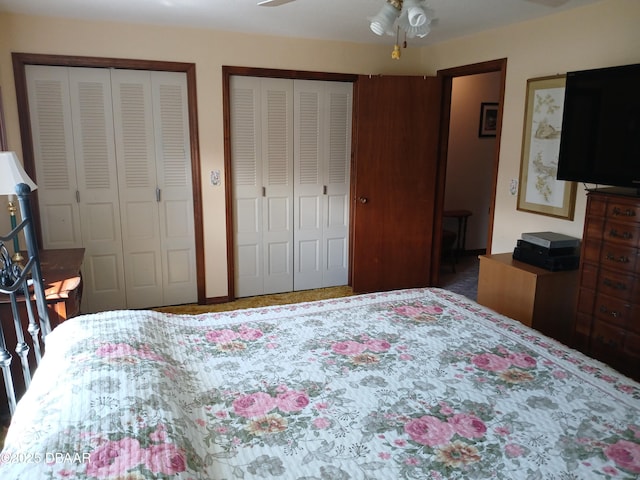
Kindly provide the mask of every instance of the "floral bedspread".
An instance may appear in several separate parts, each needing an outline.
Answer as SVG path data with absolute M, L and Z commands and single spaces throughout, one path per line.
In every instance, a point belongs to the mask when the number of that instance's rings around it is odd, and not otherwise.
M 307 480 L 376 479 L 628 479 L 640 477 L 640 385 L 538 333 L 452 293 L 437 289 L 412 289 L 300 304 L 194 316 L 170 315 L 147 311 L 120 311 L 77 317 L 59 326 L 48 339 L 47 352 L 30 389 L 19 404 L 0 459 L 0 479 L 51 479 L 257 479 L 274 478 Z

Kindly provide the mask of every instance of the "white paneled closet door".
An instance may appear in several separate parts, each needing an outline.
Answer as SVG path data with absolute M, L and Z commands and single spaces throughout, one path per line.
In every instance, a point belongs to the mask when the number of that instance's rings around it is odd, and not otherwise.
M 150 71 L 113 70 L 111 74 L 113 93 L 113 109 L 115 121 L 117 166 L 121 207 L 123 246 L 126 259 L 125 270 L 127 301 L 128 307 L 139 308 L 163 304 L 160 231 L 158 211 L 155 140 L 153 113 L 153 107 Z
M 145 308 L 154 306 L 196 302 L 197 298 L 195 263 L 195 249 L 187 100 L 186 76 L 182 73 L 121 70 L 111 70 L 115 127 L 116 153 L 121 211 L 123 247 L 126 260 L 125 269 L 127 308 Z
M 352 83 L 296 80 L 294 84 L 295 139 L 294 174 L 294 290 L 344 285 L 348 283 L 348 250 L 352 99 Z
M 194 212 L 189 125 L 187 79 L 185 73 L 171 72 L 151 72 L 152 90 L 156 148 L 156 157 L 159 209 L 163 297 L 163 304 L 168 305 L 197 302 L 197 281 Z
M 292 118 L 293 91 L 290 85 L 285 86 L 280 79 L 263 78 L 261 82 L 261 91 L 262 151 L 263 157 L 262 174 L 263 196 L 263 231 L 264 271 L 264 294 L 291 291 L 293 286 L 293 231 L 292 227 L 293 187 L 293 139 L 291 130 Z
M 234 204 L 236 296 L 240 297 L 346 284 L 348 272 L 348 241 L 349 181 L 352 85 L 348 83 L 306 81 L 232 76 L 231 81 L 231 137 Z
M 85 247 L 83 313 L 120 308 L 144 308 L 163 305 L 195 302 L 197 298 L 194 226 L 186 76 L 181 73 L 36 66 L 27 66 L 27 80 L 45 248 Z
M 234 207 L 236 296 L 241 297 L 289 291 L 293 290 L 293 242 L 292 219 L 293 183 L 293 140 L 292 133 L 293 111 L 293 87 L 290 81 L 277 79 L 232 76 L 230 82 L 231 96 L 231 136 Z
M 82 311 L 96 311 L 126 307 L 118 186 L 115 160 L 110 78 L 108 70 L 99 69 L 40 66 L 27 66 L 27 83 L 43 236 L 43 247 L 49 249 L 85 247 L 83 271 L 84 287 Z

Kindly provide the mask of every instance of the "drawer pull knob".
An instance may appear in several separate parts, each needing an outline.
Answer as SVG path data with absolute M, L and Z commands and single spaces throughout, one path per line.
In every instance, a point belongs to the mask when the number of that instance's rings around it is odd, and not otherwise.
M 616 348 L 617 346 L 617 341 L 613 339 L 605 340 L 604 336 L 602 335 L 597 335 L 596 337 L 596 341 L 600 343 L 608 346 L 612 348 Z
M 630 262 L 629 258 L 623 255 L 616 257 L 612 254 L 611 253 L 607 253 L 605 257 L 606 259 L 610 261 L 614 261 L 620 263 L 628 263 Z
M 603 280 L 603 284 L 608 287 L 617 290 L 626 291 L 628 286 L 624 283 L 620 282 L 616 282 L 610 279 L 606 278 Z
M 618 238 L 626 240 L 630 240 L 634 237 L 633 236 L 631 232 L 626 231 L 621 234 L 615 229 L 611 229 L 609 235 L 614 238 Z
M 600 306 L 600 312 L 605 314 L 609 314 L 610 316 L 617 319 L 620 314 L 619 312 L 614 310 L 609 310 L 605 305 L 601 305 L 603 306 Z
M 623 210 L 617 207 L 616 206 L 613 210 L 613 215 L 618 216 L 634 217 L 636 214 L 635 210 L 631 209 L 627 209 L 623 211 Z

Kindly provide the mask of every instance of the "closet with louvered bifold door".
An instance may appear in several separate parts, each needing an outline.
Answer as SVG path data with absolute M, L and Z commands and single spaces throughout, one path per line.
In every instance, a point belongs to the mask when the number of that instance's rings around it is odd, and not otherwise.
M 82 313 L 124 308 L 141 308 L 197 302 L 194 224 L 186 77 L 185 73 L 91 68 L 42 66 L 28 65 L 26 69 L 28 95 L 44 249 L 84 247 Z
M 344 285 L 348 282 L 348 251 L 352 102 L 352 83 L 342 82 L 281 79 L 232 75 L 230 81 L 231 169 L 233 186 L 235 294 L 240 297 Z

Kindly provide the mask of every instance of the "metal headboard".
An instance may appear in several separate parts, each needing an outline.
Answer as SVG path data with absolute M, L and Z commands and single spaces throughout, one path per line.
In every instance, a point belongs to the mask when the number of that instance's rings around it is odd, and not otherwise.
M 20 359 L 26 388 L 30 386 L 31 376 L 28 357 L 30 348 L 25 341 L 20 312 L 17 299 L 23 295 L 29 321 L 27 331 L 32 336 L 36 365 L 40 363 L 45 337 L 51 330 L 46 302 L 38 249 L 31 208 L 31 188 L 26 184 L 22 183 L 15 186 L 23 219 L 7 236 L 0 236 L 0 254 L 6 270 L 10 270 L 10 282 L 5 281 L 0 283 L 0 293 L 8 294 L 10 299 L 15 331 L 17 342 L 15 350 Z M 0 362 L 11 415 L 15 412 L 16 404 L 16 395 L 11 370 L 12 354 L 8 351 L 4 332 L 0 321 Z M 22 266 L 15 264 L 10 257 L 4 244 L 12 241 L 20 232 L 24 233 L 27 249 L 26 264 Z M 33 306 L 34 298 L 36 306 L 35 313 Z M 23 292 L 30 292 L 26 296 Z

